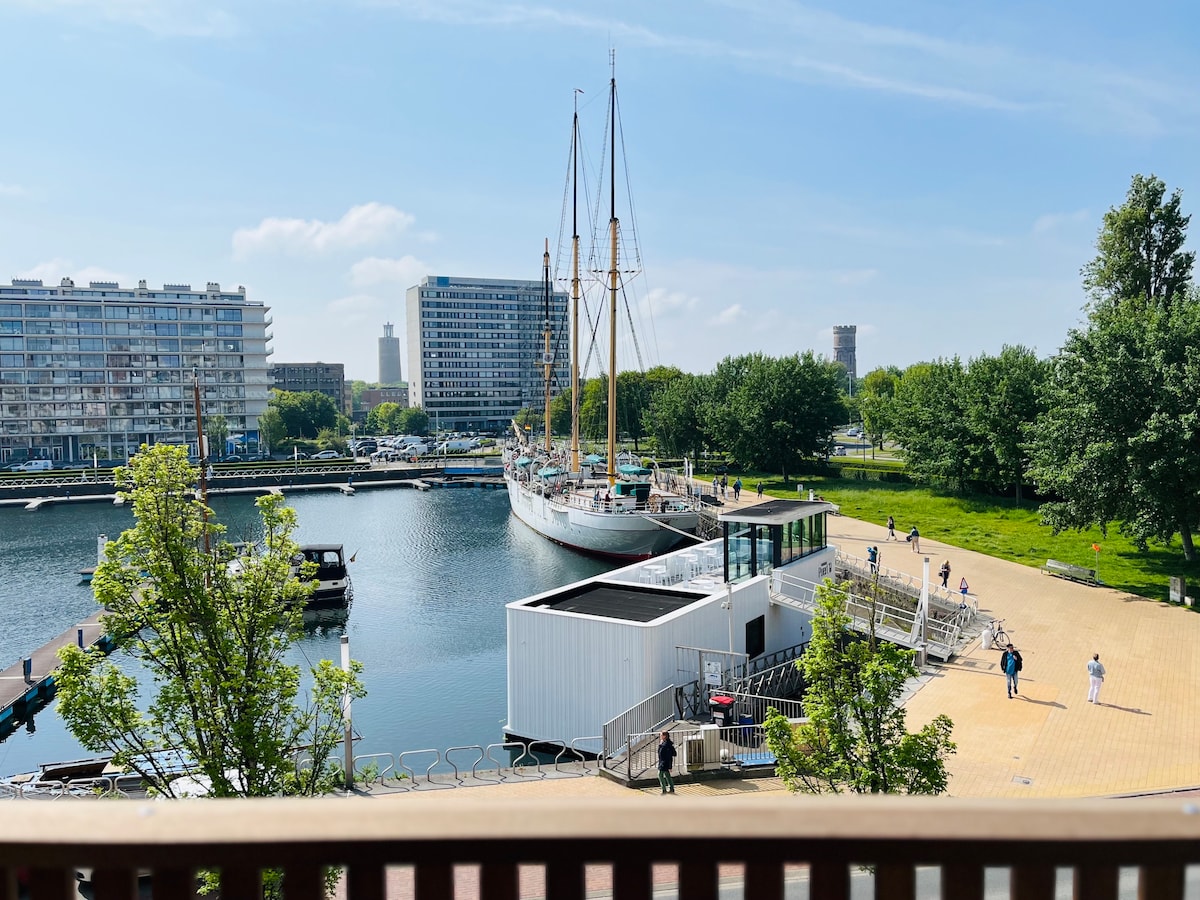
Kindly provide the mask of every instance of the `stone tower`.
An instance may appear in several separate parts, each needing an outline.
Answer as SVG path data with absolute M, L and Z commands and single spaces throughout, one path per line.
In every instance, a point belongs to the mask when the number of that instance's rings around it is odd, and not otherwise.
M 834 325 L 833 330 L 833 343 L 834 361 L 842 363 L 852 378 L 857 379 L 856 362 L 856 325 Z
M 395 385 L 401 383 L 402 379 L 400 355 L 400 343 L 399 338 L 394 336 L 394 326 L 390 322 L 384 324 L 384 335 L 378 339 L 378 350 L 379 384 L 384 385 Z

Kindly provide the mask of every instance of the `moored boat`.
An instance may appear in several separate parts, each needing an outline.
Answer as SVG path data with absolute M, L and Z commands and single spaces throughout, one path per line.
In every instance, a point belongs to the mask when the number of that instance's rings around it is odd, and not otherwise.
M 342 544 L 307 544 L 301 546 L 293 561 L 293 572 L 299 576 L 301 566 L 306 562 L 315 564 L 317 568 L 312 577 L 317 583 L 316 590 L 309 596 L 305 610 L 341 609 L 349 607 L 353 597 L 352 585 Z

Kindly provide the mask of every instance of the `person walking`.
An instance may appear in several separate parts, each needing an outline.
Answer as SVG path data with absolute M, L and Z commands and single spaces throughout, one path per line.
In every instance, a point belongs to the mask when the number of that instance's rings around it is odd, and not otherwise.
M 951 570 L 949 560 L 945 560 L 941 566 L 938 573 L 941 578 L 943 588 L 948 588 L 948 580 Z
M 1020 653 L 1014 649 L 1013 644 L 1009 643 L 1002 654 L 1000 662 L 1001 668 L 1005 675 L 1009 700 L 1018 692 L 1018 673 L 1022 670 L 1023 663 Z
M 670 738 L 669 733 L 665 730 L 660 732 L 660 742 L 658 746 L 658 777 L 662 794 L 675 793 L 675 786 L 671 774 L 671 770 L 676 753 L 675 745 Z
M 763 497 L 764 487 L 763 483 L 760 480 L 757 484 L 757 496 L 760 500 Z
M 895 521 L 893 515 L 888 515 L 886 526 L 887 527 L 888 535 L 887 540 L 892 541 L 898 540 L 895 533 Z
M 735 481 L 733 485 L 734 495 L 735 502 L 739 500 L 740 496 L 740 492 L 742 487 L 742 482 L 739 476 Z
M 920 535 L 917 527 L 914 525 L 907 537 L 907 539 L 911 544 L 911 548 L 914 553 L 920 553 Z
M 1098 697 L 1106 672 L 1105 667 L 1099 661 L 1099 654 L 1095 653 L 1091 661 L 1087 662 L 1087 668 L 1089 675 L 1090 684 L 1088 696 L 1088 702 L 1099 705 Z

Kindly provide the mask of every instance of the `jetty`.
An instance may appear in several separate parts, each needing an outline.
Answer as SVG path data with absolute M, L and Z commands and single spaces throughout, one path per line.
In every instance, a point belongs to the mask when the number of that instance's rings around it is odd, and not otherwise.
M 56 690 L 55 675 L 60 663 L 58 651 L 65 646 L 74 645 L 84 648 L 99 646 L 105 653 L 111 649 L 112 641 L 100 621 L 102 611 L 97 611 L 2 671 L 0 675 L 0 735 L 9 732 L 31 712 L 39 708 L 52 698 Z

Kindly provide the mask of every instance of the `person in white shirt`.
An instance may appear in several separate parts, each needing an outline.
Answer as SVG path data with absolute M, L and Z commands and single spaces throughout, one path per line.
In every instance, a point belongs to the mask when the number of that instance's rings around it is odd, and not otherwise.
M 1087 667 L 1090 679 L 1090 687 L 1088 695 L 1088 702 L 1098 704 L 1098 698 L 1100 689 L 1106 673 L 1105 667 L 1099 661 L 1099 653 L 1093 655 L 1092 660 L 1088 662 Z

